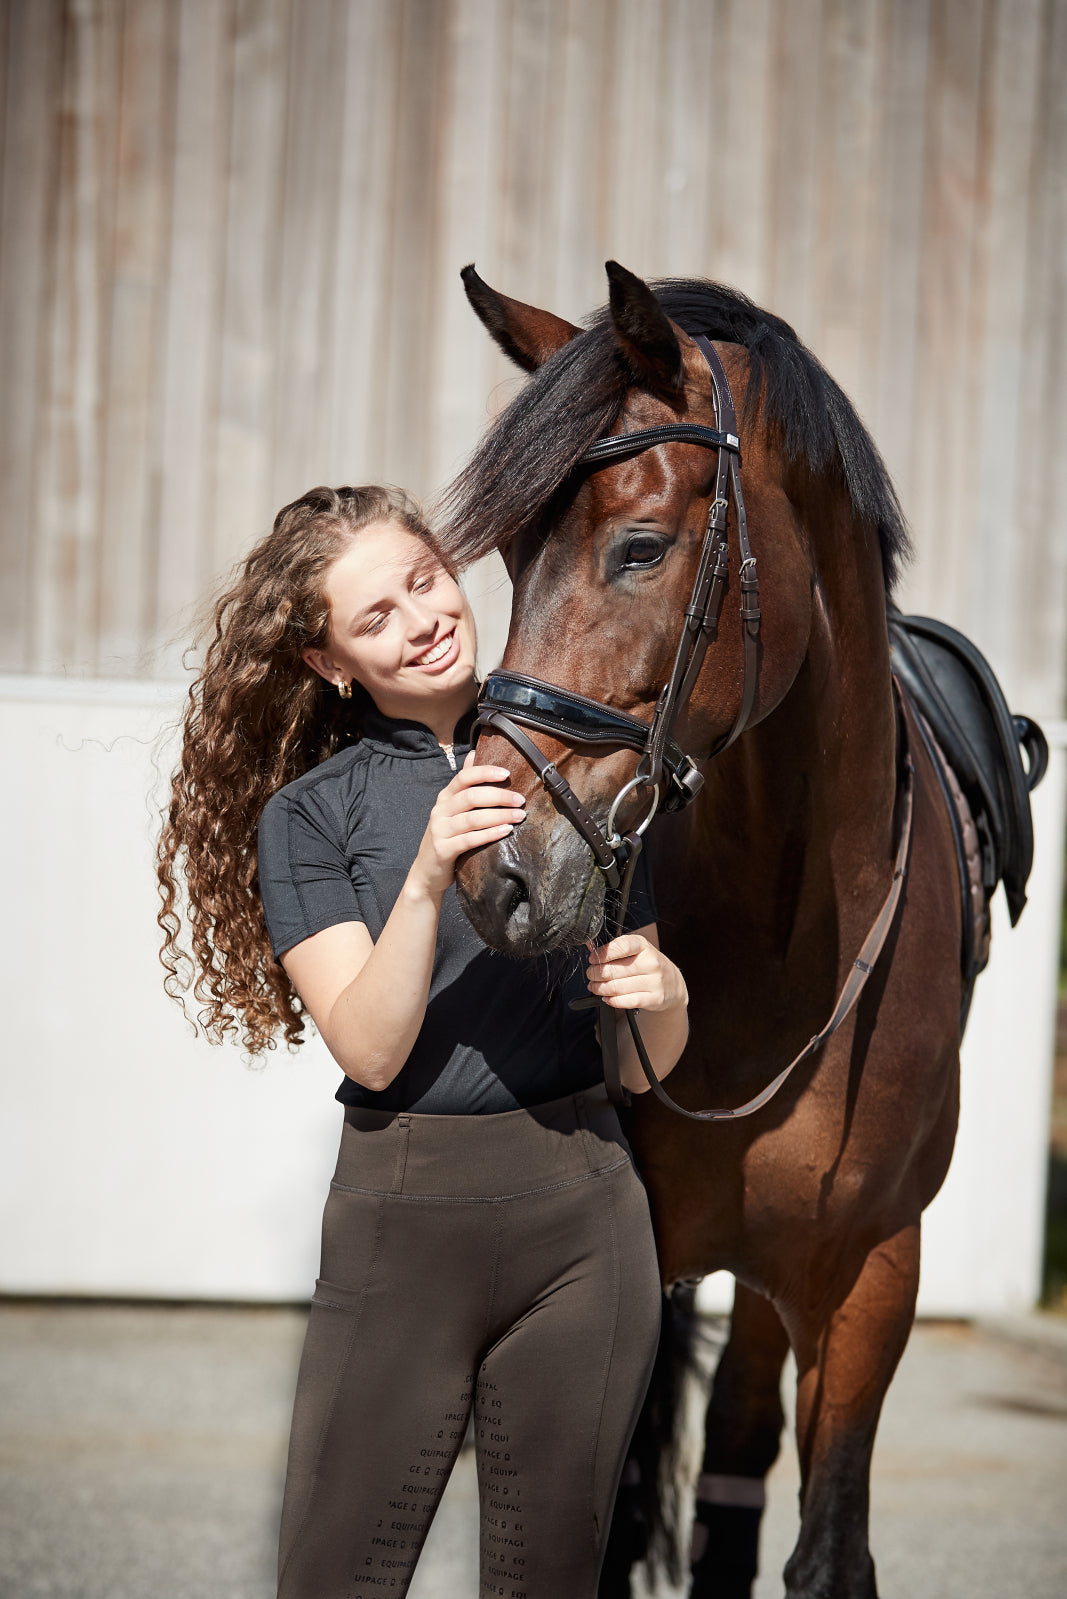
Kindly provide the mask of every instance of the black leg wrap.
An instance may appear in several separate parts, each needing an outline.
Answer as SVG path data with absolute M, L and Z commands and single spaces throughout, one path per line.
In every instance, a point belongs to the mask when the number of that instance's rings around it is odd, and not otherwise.
M 698 1501 L 695 1508 L 694 1553 L 690 1599 L 751 1599 L 751 1589 L 758 1570 L 758 1543 L 762 1509 L 715 1504 Z
M 630 1573 L 633 1566 L 645 1558 L 648 1546 L 648 1530 L 638 1486 L 624 1483 L 618 1493 L 598 1589 L 598 1599 L 631 1599 Z

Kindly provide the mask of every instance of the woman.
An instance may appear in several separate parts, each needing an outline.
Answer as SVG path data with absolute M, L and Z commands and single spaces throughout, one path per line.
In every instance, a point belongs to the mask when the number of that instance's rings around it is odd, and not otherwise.
M 250 1051 L 269 1046 L 278 1027 L 295 1043 L 309 1014 L 344 1073 L 342 1147 L 323 1222 L 322 1261 L 299 1375 L 282 1520 L 279 1595 L 292 1599 L 404 1592 L 473 1411 L 481 1505 L 481 1592 L 516 1599 L 593 1599 L 624 1454 L 647 1383 L 658 1334 L 660 1290 L 646 1197 L 605 1091 L 592 1018 L 567 1003 L 588 989 L 617 1008 L 641 1007 L 647 1040 L 661 1072 L 673 1065 L 685 1043 L 687 994 L 679 972 L 658 949 L 648 879 L 638 874 L 630 927 L 608 946 L 554 970 L 489 952 L 460 911 L 453 886 L 456 859 L 523 826 L 524 800 L 504 768 L 479 764 L 469 745 L 476 692 L 474 623 L 467 602 L 410 499 L 397 489 L 316 489 L 284 509 L 215 609 L 215 632 L 187 713 L 183 756 L 159 857 L 170 989 L 182 978 L 176 867 L 182 857 L 202 1019 L 214 1038 L 239 1028 Z M 638 1093 L 646 1086 L 635 1058 L 623 1056 L 623 1079 Z

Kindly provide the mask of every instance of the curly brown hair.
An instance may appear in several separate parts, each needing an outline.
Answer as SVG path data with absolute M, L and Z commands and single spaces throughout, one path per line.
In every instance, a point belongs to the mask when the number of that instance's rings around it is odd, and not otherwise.
M 182 724 L 182 751 L 156 851 L 165 989 L 184 1007 L 189 988 L 200 1007 L 195 1020 L 212 1043 L 239 1036 L 249 1054 L 273 1047 L 279 1025 L 290 1046 L 303 1040 L 304 1010 L 282 967 L 273 958 L 258 888 L 257 831 L 261 812 L 272 794 L 360 736 L 361 711 L 370 701 L 357 683 L 351 700 L 344 700 L 302 659 L 302 650 L 326 646 L 331 612 L 323 590 L 326 574 L 359 530 L 373 523 L 392 522 L 433 542 L 417 502 L 397 487 L 370 486 L 313 489 L 279 511 L 270 534 L 254 547 L 210 610 L 202 666 L 190 689 Z M 181 943 L 183 912 L 188 926 L 190 950 Z

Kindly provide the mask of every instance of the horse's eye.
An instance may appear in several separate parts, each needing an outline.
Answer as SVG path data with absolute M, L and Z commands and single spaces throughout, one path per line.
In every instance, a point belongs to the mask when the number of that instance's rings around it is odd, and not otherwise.
M 630 539 L 626 547 L 622 563 L 624 569 L 643 568 L 655 565 L 662 559 L 665 549 L 663 542 L 654 536 L 639 535 Z

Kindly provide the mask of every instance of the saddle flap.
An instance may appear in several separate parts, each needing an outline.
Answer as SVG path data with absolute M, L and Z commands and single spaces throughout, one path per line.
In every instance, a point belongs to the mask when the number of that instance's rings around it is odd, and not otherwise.
M 893 669 L 931 727 L 978 821 L 983 818 L 993 856 L 986 874 L 989 894 L 1003 880 L 1013 926 L 1026 903 L 1026 885 L 1032 865 L 1034 844 L 1029 794 L 1044 773 L 1048 747 L 1036 722 L 1012 716 L 999 683 L 987 660 L 968 638 L 941 621 L 889 611 L 888 619 Z M 1026 749 L 1028 766 L 1024 766 L 1020 746 Z

